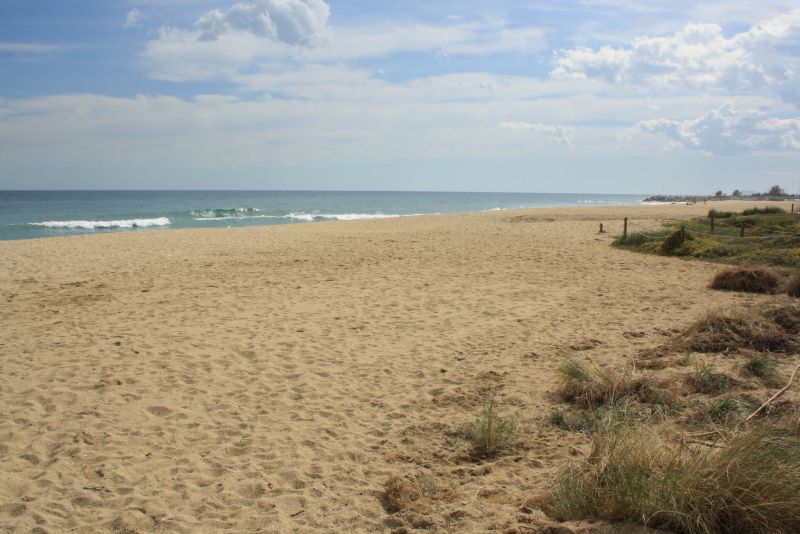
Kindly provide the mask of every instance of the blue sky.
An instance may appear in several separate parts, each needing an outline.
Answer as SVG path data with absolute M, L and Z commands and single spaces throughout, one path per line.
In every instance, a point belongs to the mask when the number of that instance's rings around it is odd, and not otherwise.
M 651 193 L 707 193 L 722 189 L 764 189 L 776 183 L 792 191 L 800 189 L 800 12 L 795 2 L 781 0 L 704 2 L 635 0 L 382 2 L 319 0 L 154 0 L 57 2 L 4 0 L 0 15 L 0 188 L 186 188 L 444 190 Z

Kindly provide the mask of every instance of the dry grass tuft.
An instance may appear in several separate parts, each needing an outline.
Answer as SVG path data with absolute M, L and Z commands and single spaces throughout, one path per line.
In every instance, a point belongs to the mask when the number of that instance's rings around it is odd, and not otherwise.
M 594 518 L 616 521 L 634 521 L 648 526 L 686 534 L 792 532 L 800 532 L 800 436 L 795 424 L 794 418 L 766 420 L 749 430 L 738 433 L 725 447 L 691 450 L 686 448 L 670 449 L 657 428 L 614 424 L 608 424 L 598 429 L 593 438 L 593 449 L 586 461 L 565 470 L 557 480 L 545 512 L 559 520 Z
M 387 481 L 384 486 L 387 510 L 392 513 L 406 511 L 416 507 L 416 503 L 422 499 L 423 495 L 422 489 L 416 480 L 411 481 L 397 476 L 392 476 Z
M 735 384 L 735 380 L 723 373 L 717 372 L 711 364 L 705 363 L 701 363 L 693 373 L 687 376 L 687 381 L 697 393 L 712 394 L 716 394 L 731 389 Z
M 800 297 L 800 274 L 797 274 L 790 279 L 786 286 L 786 292 L 789 296 L 797 298 Z
M 614 406 L 624 401 L 635 399 L 642 403 L 664 405 L 671 407 L 676 407 L 681 403 L 677 394 L 671 389 L 656 384 L 652 379 L 643 376 L 635 377 L 632 370 L 622 373 L 617 373 L 599 370 L 582 361 L 572 358 L 567 358 L 560 368 L 561 380 L 559 386 L 559 394 L 565 400 L 583 408 L 594 408 L 605 405 Z
M 779 283 L 778 277 L 772 269 L 760 268 L 741 268 L 723 271 L 716 274 L 710 285 L 711 289 L 753 293 L 769 293 L 773 291 L 777 288 Z
M 800 335 L 800 306 L 795 303 L 785 303 L 777 305 L 767 306 L 763 309 L 763 314 L 766 319 L 780 327 L 791 335 Z
M 706 353 L 717 352 L 732 352 L 742 349 L 750 349 L 761 352 L 790 352 L 798 346 L 795 331 L 786 328 L 796 322 L 800 325 L 800 309 L 789 310 L 786 306 L 777 308 L 761 308 L 754 310 L 738 310 L 710 312 L 687 329 L 673 345 L 674 349 L 683 351 L 687 350 Z

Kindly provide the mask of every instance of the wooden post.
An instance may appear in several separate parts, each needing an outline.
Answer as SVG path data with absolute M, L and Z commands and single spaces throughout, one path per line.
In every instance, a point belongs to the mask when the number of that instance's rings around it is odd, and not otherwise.
M 627 237 L 628 223 L 628 219 L 626 216 L 624 219 L 623 237 L 623 241 L 625 241 Z
M 794 206 L 795 206 L 793 202 L 791 205 L 791 213 L 793 214 L 795 211 Z
M 714 229 L 714 223 L 715 221 L 713 213 L 711 216 L 710 214 L 710 231 L 713 235 Z
M 740 225 L 740 237 L 744 237 L 745 233 L 745 225 L 746 224 L 742 223 Z
M 685 226 L 681 226 L 681 242 L 684 242 L 686 238 Z
M 603 223 L 600 223 L 600 226 L 599 233 L 604 233 Z

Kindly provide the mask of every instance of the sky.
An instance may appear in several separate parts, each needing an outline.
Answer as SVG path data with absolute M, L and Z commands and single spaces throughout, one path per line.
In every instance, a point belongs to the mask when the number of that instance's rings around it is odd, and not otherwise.
M 800 192 L 800 7 L 797 0 L 671 0 L 454 1 L 276 0 L 0 0 L 0 189 L 286 189 L 559 192 L 654 194 L 706 194 L 737 189 L 759 191 L 777 184 L 792 192 Z

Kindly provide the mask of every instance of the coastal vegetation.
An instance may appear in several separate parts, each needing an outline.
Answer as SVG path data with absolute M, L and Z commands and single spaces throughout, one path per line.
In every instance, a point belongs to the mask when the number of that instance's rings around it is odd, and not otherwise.
M 713 279 L 710 286 L 713 289 L 754 293 L 769 293 L 776 289 L 779 283 L 778 275 L 772 270 L 764 268 L 741 268 L 726 270 L 718 273 Z
M 614 246 L 639 252 L 699 259 L 735 265 L 763 265 L 781 268 L 800 268 L 800 215 L 788 212 L 776 207 L 750 209 L 739 213 L 711 210 L 707 216 L 683 221 L 670 221 L 662 229 L 643 232 L 633 228 L 627 236 L 620 236 L 615 239 Z M 766 290 L 774 289 L 763 284 L 769 284 L 769 275 L 763 270 L 752 270 L 748 277 L 758 279 L 753 287 L 762 287 Z M 739 276 L 743 285 L 751 283 Z M 721 280 L 720 285 L 725 289 L 726 280 Z
M 593 435 L 591 453 L 583 462 L 569 466 L 558 477 L 546 511 L 560 521 L 590 517 L 615 521 L 633 521 L 652 527 L 687 534 L 707 534 L 723 532 L 794 532 L 800 530 L 800 437 L 793 417 L 761 422 L 733 435 L 718 447 L 691 448 L 670 443 L 662 428 L 609 419 Z M 733 400 L 726 400 L 716 406 L 718 414 L 738 412 L 740 404 Z
M 479 415 L 472 421 L 459 426 L 453 433 L 456 437 L 464 439 L 470 444 L 470 456 L 475 459 L 491 458 L 509 449 L 517 442 L 520 430 L 517 416 L 506 417 L 498 414 L 495 405 L 495 401 L 492 397 L 483 407 Z
M 778 400 L 791 385 L 800 367 L 775 353 L 796 354 L 800 335 L 800 308 L 780 296 L 778 302 L 765 303 L 755 308 L 712 311 L 683 330 L 676 330 L 668 343 L 642 351 L 632 367 L 623 373 L 601 369 L 584 360 L 567 357 L 560 368 L 559 398 L 569 405 L 552 411 L 546 423 L 568 432 L 577 432 L 591 436 L 591 451 L 581 459 L 565 463 L 551 486 L 550 493 L 539 500 L 546 514 L 559 521 L 586 519 L 631 522 L 682 534 L 707 534 L 721 532 L 790 532 L 800 527 L 800 429 L 797 424 L 798 411 L 791 403 Z M 785 379 L 782 370 L 787 364 L 795 368 L 787 384 L 776 392 L 769 391 Z
M 759 306 L 743 308 L 722 309 L 711 311 L 691 324 L 666 345 L 654 350 L 663 352 L 678 351 L 682 352 L 689 351 L 707 353 L 730 353 L 742 350 L 751 350 L 759 352 L 786 353 L 795 351 L 798 347 L 800 330 L 800 310 L 794 303 L 782 301 L 778 303 L 766 303 Z

